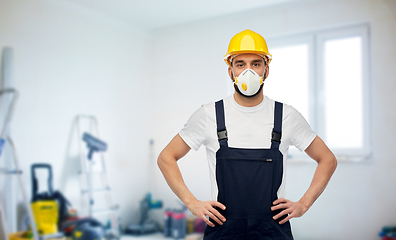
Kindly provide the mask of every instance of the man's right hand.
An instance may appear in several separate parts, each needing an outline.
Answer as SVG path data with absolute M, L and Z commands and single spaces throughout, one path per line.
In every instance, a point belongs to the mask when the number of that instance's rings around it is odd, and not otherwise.
M 205 216 L 208 216 L 215 221 L 220 225 L 222 225 L 226 221 L 225 217 L 220 214 L 214 207 L 218 207 L 224 210 L 227 208 L 222 204 L 216 201 L 202 201 L 196 200 L 186 206 L 192 214 L 199 218 L 203 219 L 210 227 L 214 227 L 215 225 Z

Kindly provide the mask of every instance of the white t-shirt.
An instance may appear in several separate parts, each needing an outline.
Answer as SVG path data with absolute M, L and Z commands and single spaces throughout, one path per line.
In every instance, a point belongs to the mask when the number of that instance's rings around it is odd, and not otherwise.
M 267 149 L 271 147 L 271 138 L 274 121 L 274 111 L 275 101 L 265 96 L 263 101 L 258 105 L 254 107 L 243 107 L 236 102 L 233 95 L 224 99 L 225 123 L 228 136 L 228 143 L 229 147 L 238 148 L 265 148 Z M 203 144 L 206 148 L 207 157 L 209 164 L 211 187 L 211 192 L 212 200 L 217 200 L 218 191 L 216 180 L 216 153 L 219 148 L 219 144 L 217 136 L 217 130 L 215 108 L 214 101 L 201 107 L 193 114 L 179 134 L 189 147 L 197 151 Z M 285 197 L 285 180 L 286 162 L 289 146 L 292 145 L 301 151 L 304 151 L 314 139 L 316 135 L 302 115 L 292 107 L 283 103 L 282 135 L 281 142 L 279 149 L 283 155 L 283 177 L 281 185 L 278 191 L 278 198 Z

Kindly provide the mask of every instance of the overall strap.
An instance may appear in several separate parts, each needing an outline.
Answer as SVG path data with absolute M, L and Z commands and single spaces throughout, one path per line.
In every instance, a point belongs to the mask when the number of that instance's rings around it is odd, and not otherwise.
M 272 141 L 271 148 L 274 149 L 279 149 L 279 146 L 281 142 L 282 132 L 282 126 L 283 104 L 279 102 L 276 101 L 275 103 L 274 118 L 274 127 L 272 132 L 272 136 L 271 143 Z
M 223 100 L 220 100 L 216 102 L 215 103 L 216 118 L 217 128 L 217 133 L 218 139 L 220 146 L 228 146 L 228 141 L 227 132 L 225 124 L 225 118 L 224 109 L 224 105 Z

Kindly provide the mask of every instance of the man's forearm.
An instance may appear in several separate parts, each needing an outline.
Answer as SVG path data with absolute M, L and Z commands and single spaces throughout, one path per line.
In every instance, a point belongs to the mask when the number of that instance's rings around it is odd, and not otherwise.
M 219 224 L 221 225 L 227 220 L 213 207 L 218 207 L 224 210 L 226 206 L 216 201 L 201 201 L 197 200 L 187 187 L 183 180 L 182 175 L 178 166 L 177 161 L 187 154 L 190 149 L 178 133 L 160 154 L 158 158 L 157 163 L 166 181 L 171 189 L 186 206 L 192 214 L 204 220 L 209 226 L 214 227 L 215 225 L 205 216 L 208 216 Z
M 158 159 L 157 163 L 161 171 L 162 172 L 167 183 L 172 190 L 186 206 L 192 201 L 197 200 L 187 187 L 182 177 L 182 175 L 177 163 L 176 159 L 161 153 Z
M 315 160 L 318 164 L 316 169 L 311 183 L 308 189 L 303 196 L 298 202 L 293 202 L 287 199 L 278 199 L 273 202 L 274 205 L 271 209 L 275 211 L 283 209 L 280 213 L 273 217 L 277 219 L 284 215 L 289 214 L 289 215 L 278 223 L 283 224 L 292 218 L 301 217 L 310 208 L 326 187 L 331 177 L 335 170 L 337 165 L 337 161 L 333 153 L 328 148 L 320 138 L 321 137 L 316 136 L 309 146 L 305 151 L 311 158 Z
M 307 210 L 311 207 L 318 197 L 319 197 L 326 187 L 330 179 L 336 168 L 337 164 L 336 159 L 333 154 L 329 154 L 329 155 L 319 161 L 316 169 L 311 183 L 308 189 L 303 196 L 299 201 Z
M 164 176 L 168 184 L 172 190 L 187 207 L 192 214 L 204 220 L 209 226 L 214 227 L 215 225 L 205 216 L 208 216 L 219 224 L 221 225 L 227 220 L 213 207 L 218 207 L 224 210 L 225 206 L 219 202 L 213 201 L 201 201 L 197 200 L 193 194 L 189 190 L 183 180 L 179 167 L 178 167 L 176 159 L 163 153 L 162 152 L 158 158 L 158 165 Z

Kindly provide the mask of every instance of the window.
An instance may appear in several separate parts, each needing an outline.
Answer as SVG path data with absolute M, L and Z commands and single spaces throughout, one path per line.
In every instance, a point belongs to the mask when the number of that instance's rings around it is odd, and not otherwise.
M 368 33 L 369 29 L 368 24 L 337 29 L 318 31 L 311 33 L 268 39 L 269 50 L 273 57 L 270 68 L 270 74 L 268 79 L 265 83 L 264 94 L 272 98 L 291 105 L 297 109 L 307 120 L 311 126 L 335 154 L 339 160 L 362 160 L 370 157 L 371 147 L 370 140 L 369 93 Z M 305 155 L 295 149 L 291 149 L 289 155 L 290 159 L 298 159 Z
M 362 89 L 361 42 L 361 37 L 353 37 L 343 39 L 329 40 L 324 43 L 324 95 L 326 96 L 325 117 L 325 133 L 328 144 L 335 148 L 359 148 L 363 147 L 363 140 Z M 348 134 L 339 134 L 343 132 Z
M 309 80 L 308 73 L 309 75 L 308 66 L 308 44 L 299 44 L 297 45 L 288 46 L 280 48 L 275 48 L 269 52 L 274 56 L 276 56 L 276 60 L 270 63 L 270 79 L 265 83 L 264 94 L 268 95 L 269 97 L 285 103 L 293 103 L 293 106 L 297 109 L 308 119 L 310 115 L 309 108 Z M 294 56 L 296 57 L 289 57 Z

